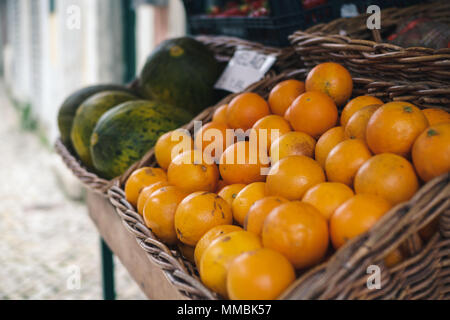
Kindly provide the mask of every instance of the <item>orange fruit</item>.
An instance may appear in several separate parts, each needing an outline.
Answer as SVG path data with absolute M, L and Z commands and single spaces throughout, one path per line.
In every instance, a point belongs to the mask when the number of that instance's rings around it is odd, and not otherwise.
M 175 213 L 179 204 L 188 194 L 177 187 L 171 186 L 165 186 L 154 192 L 147 201 L 144 207 L 143 214 L 145 223 L 152 231 L 155 235 L 165 243 L 170 245 L 177 243 L 177 236 L 174 225 L 174 219 Z
M 315 150 L 316 142 L 311 136 L 305 133 L 293 131 L 294 132 L 289 132 L 283 135 L 273 142 L 270 149 L 270 153 L 272 164 L 288 156 L 298 155 L 302 155 L 307 156 L 312 158 Z
M 418 174 L 423 181 L 428 181 L 435 177 L 450 171 L 450 122 L 448 123 L 442 123 L 431 126 L 421 133 L 414 143 L 412 151 L 412 156 L 413 162 Z
M 416 192 L 419 188 L 418 179 L 413 167 L 409 161 L 402 157 L 391 153 L 386 153 L 375 155 L 363 164 L 358 171 L 355 177 L 354 184 L 354 189 L 357 194 L 373 194 L 381 197 L 388 201 L 394 205 L 410 199 Z
M 325 169 L 325 162 L 328 155 L 331 150 L 339 143 L 345 140 L 344 129 L 340 126 L 329 129 L 319 139 L 316 144 L 315 151 L 315 160 Z
M 332 149 L 327 158 L 325 164 L 325 169 L 328 180 L 332 182 L 339 182 L 353 187 L 353 181 L 358 169 L 362 166 L 364 162 L 371 158 L 371 153 L 364 142 L 364 141 L 357 139 L 351 139 L 349 140 L 345 140 L 341 142 Z
M 289 261 L 281 254 L 273 250 L 263 248 L 252 251 L 245 252 L 233 260 L 228 270 L 227 277 L 227 289 L 230 299 L 235 300 L 272 300 L 277 298 L 295 279 L 295 270 Z
M 376 154 L 389 152 L 404 156 L 408 155 L 416 138 L 428 127 L 428 122 L 422 111 L 411 103 L 398 101 L 399 102 L 392 102 L 382 105 L 371 117 L 367 125 L 366 134 L 367 143 L 372 152 Z
M 247 185 L 244 184 L 232 184 L 226 186 L 219 191 L 218 194 L 221 197 L 231 206 L 233 201 L 236 197 L 239 192 Z
M 136 170 L 130 175 L 125 184 L 125 192 L 126 200 L 135 207 L 137 206 L 138 197 L 140 193 L 145 187 L 157 182 L 162 181 L 167 181 L 167 176 L 163 169 L 157 168 L 147 167 L 143 167 Z
M 350 118 L 345 126 L 344 132 L 345 138 L 350 139 L 360 139 L 366 142 L 366 130 L 368 122 L 370 118 L 373 114 L 381 105 L 369 105 L 355 112 Z
M 316 66 L 308 73 L 305 84 L 306 90 L 307 92 L 314 91 L 320 91 L 331 97 L 335 102 L 337 106 L 342 106 L 351 96 L 353 88 L 353 82 L 350 74 L 346 68 L 339 64 L 331 62 L 325 62 L 327 63 L 322 63 Z
M 215 110 L 212 117 L 212 122 L 224 124 L 226 125 L 227 123 L 227 110 L 228 106 L 229 105 L 225 104 L 223 105 L 222 105 Z
M 200 191 L 201 192 L 195 192 L 184 198 L 178 206 L 175 215 L 175 229 L 179 240 L 188 245 L 194 246 L 207 231 L 216 226 L 220 225 L 231 224 L 232 222 L 232 214 L 231 209 L 227 202 L 220 197 L 213 193 Z
M 449 113 L 442 109 L 436 108 L 427 108 L 422 110 L 423 113 L 427 119 L 429 123 L 429 126 L 432 126 L 436 124 L 445 123 L 449 123 L 450 121 L 450 113 Z
M 240 141 L 228 147 L 222 155 L 219 164 L 220 175 L 227 184 L 238 184 L 236 183 L 248 184 L 253 182 L 264 181 L 265 177 L 260 170 L 269 166 L 269 160 L 267 156 L 263 157 L 255 144 L 252 144 L 248 141 Z
M 235 198 L 232 203 L 232 210 L 234 219 L 239 225 L 243 226 L 248 212 L 250 208 L 256 201 L 265 197 L 266 195 L 266 187 L 264 182 L 256 182 L 250 184 L 246 186 L 239 192 Z
M 197 191 L 208 191 L 212 192 L 216 190 L 217 185 L 219 178 L 219 172 L 217 166 L 204 158 L 201 151 L 197 150 L 191 150 L 183 153 L 174 158 L 168 169 L 167 174 L 169 183 L 180 188 L 185 191 L 191 193 Z
M 347 103 L 341 112 L 340 121 L 341 126 L 345 127 L 348 121 L 354 113 L 363 108 L 370 105 L 376 105 L 383 104 L 383 102 L 379 99 L 375 97 L 371 96 L 358 96 Z
M 263 224 L 265 219 L 272 210 L 282 204 L 288 201 L 285 198 L 273 196 L 269 196 L 256 201 L 250 208 L 246 216 L 244 223 L 244 229 L 250 232 L 252 232 L 259 236 L 261 236 Z
M 306 268 L 317 264 L 325 255 L 328 247 L 329 237 L 327 222 L 319 211 L 309 204 L 298 201 L 291 201 L 283 204 L 274 209 L 267 217 L 264 223 L 262 234 L 263 246 L 277 251 L 284 255 L 297 269 Z
M 388 253 L 388 255 L 384 258 L 384 262 L 386 266 L 386 267 L 391 268 L 405 260 L 405 256 L 402 251 L 398 248 L 397 248 Z
M 317 184 L 325 181 L 325 175 L 322 168 L 320 166 L 315 160 L 305 156 L 290 156 L 280 160 L 272 166 L 267 177 L 266 184 L 266 191 L 267 195 L 280 196 L 290 200 L 297 200 L 301 199 L 307 190 Z
M 138 197 L 137 208 L 138 213 L 142 215 L 143 215 L 143 212 L 144 206 L 149 197 L 157 190 L 165 186 L 169 185 L 168 181 L 160 181 L 144 188 L 140 193 Z
M 194 143 L 189 133 L 183 130 L 179 129 L 172 131 L 168 132 L 159 137 L 155 145 L 154 150 L 156 160 L 159 166 L 164 169 L 167 170 L 173 158 L 178 155 L 186 151 L 194 149 Z
M 240 129 L 245 130 L 249 129 L 253 126 L 255 122 L 264 117 L 270 114 L 268 103 L 260 96 L 255 93 L 248 92 L 237 95 L 229 104 L 227 110 L 227 124 L 231 127 L 235 129 Z
M 228 296 L 226 288 L 227 277 L 227 273 L 230 265 L 236 257 L 245 252 L 254 250 L 262 247 L 260 239 L 252 233 L 244 231 L 235 231 L 224 235 L 223 235 L 213 241 L 204 252 L 201 258 L 199 271 L 202 282 L 210 289 L 218 293 L 223 297 L 227 298 Z
M 330 219 L 330 232 L 332 243 L 335 249 L 339 248 L 349 240 L 367 231 L 391 208 L 391 204 L 389 202 L 378 196 L 369 194 L 357 194 L 345 202 L 338 208 L 336 210 Z
M 236 231 L 244 231 L 241 227 L 234 225 L 220 225 L 210 229 L 210 230 L 203 235 L 197 243 L 195 247 L 194 256 L 197 267 L 200 267 L 200 262 L 204 252 L 214 240 L 225 234 L 227 234 Z
M 306 133 L 314 137 L 318 137 L 336 124 L 338 117 L 338 111 L 336 105 L 332 99 L 325 94 L 318 91 L 314 91 L 310 92 L 307 92 L 299 96 L 291 105 L 286 113 L 285 117 L 289 122 L 294 130 Z
M 195 248 L 191 246 L 185 244 L 181 242 L 177 242 L 177 246 L 183 257 L 192 263 L 194 263 L 194 252 Z
M 285 134 L 292 131 L 292 130 L 287 120 L 282 117 L 278 115 L 268 115 L 258 120 L 253 126 L 253 128 L 256 132 L 259 144 L 261 145 L 261 141 L 265 141 L 268 151 L 274 141 Z
M 303 197 L 302 201 L 313 205 L 328 221 L 331 216 L 338 207 L 347 200 L 351 198 L 354 194 L 353 190 L 346 185 L 341 183 L 331 182 L 324 182 L 316 185 L 307 191 Z
M 209 122 L 203 126 L 196 134 L 194 141 L 195 148 L 202 151 L 204 155 L 206 155 L 210 158 L 219 159 L 224 150 L 228 147 L 228 143 L 233 145 L 234 141 L 233 142 L 234 138 L 229 137 L 227 142 L 227 129 L 230 129 L 226 124 L 213 122 Z
M 285 112 L 296 98 L 301 94 L 305 92 L 305 83 L 294 79 L 289 79 L 291 80 L 286 80 L 279 83 L 271 90 L 268 100 L 271 112 L 277 115 L 284 116 Z

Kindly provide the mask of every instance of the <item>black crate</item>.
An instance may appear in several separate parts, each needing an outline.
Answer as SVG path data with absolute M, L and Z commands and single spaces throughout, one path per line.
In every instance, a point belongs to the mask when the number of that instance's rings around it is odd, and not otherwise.
M 211 17 L 205 14 L 206 8 L 206 1 L 202 0 L 183 0 L 187 12 L 189 33 L 193 35 L 203 34 L 210 35 L 224 35 L 237 37 L 261 43 L 265 45 L 281 47 L 289 45 L 288 36 L 298 30 L 303 30 L 316 24 L 321 23 L 326 23 L 337 18 L 341 17 L 341 7 L 345 4 L 354 4 L 357 8 L 358 13 L 365 13 L 367 6 L 373 4 L 377 5 L 382 9 L 396 6 L 400 7 L 410 5 L 420 1 L 412 0 L 333 0 L 328 0 L 327 4 L 322 5 L 314 8 L 305 10 L 302 5 L 301 0 L 269 0 L 271 14 L 267 17 Z
M 189 32 L 194 35 L 200 34 L 233 36 L 265 44 L 271 46 L 285 46 L 289 45 L 288 36 L 295 31 L 318 22 L 327 22 L 335 18 L 338 13 L 338 8 L 333 1 L 325 5 L 304 11 L 300 0 L 270 0 L 271 15 L 268 17 L 210 17 L 204 13 L 206 9 L 204 1 L 198 0 L 184 0 L 185 5 L 188 16 L 188 22 Z
M 349 0 L 339 0 L 341 6 L 345 4 L 354 4 L 357 8 L 359 14 L 365 14 L 368 6 L 373 5 L 378 5 L 382 9 L 394 7 L 405 7 L 414 5 L 419 3 L 428 2 L 421 0 L 355 0 L 357 1 Z

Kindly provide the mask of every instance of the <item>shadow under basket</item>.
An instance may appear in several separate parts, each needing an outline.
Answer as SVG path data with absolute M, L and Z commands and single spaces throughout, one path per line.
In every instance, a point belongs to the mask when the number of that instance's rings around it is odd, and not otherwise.
M 300 274 L 297 280 L 281 295 L 279 299 L 450 299 L 450 174 L 446 173 L 424 184 L 410 200 L 394 207 L 388 212 L 367 232 L 349 241 L 321 264 Z M 183 256 L 176 247 L 169 247 L 159 240 L 145 224 L 143 219 L 127 201 L 123 189 L 124 183 L 133 171 L 144 166 L 157 167 L 154 151 L 150 150 L 139 163 L 134 164 L 121 178 L 114 181 L 114 186 L 108 190 L 108 198 L 128 231 L 134 235 L 138 243 L 152 261 L 163 270 L 168 280 L 188 299 L 221 299 L 218 295 L 204 286 L 200 280 L 196 268 L 186 258 L 178 259 Z M 255 92 L 266 98 L 271 90 L 278 82 L 288 79 L 304 80 L 308 70 L 294 70 L 262 80 L 246 89 L 249 92 Z M 354 95 L 365 93 L 369 90 L 385 99 L 390 98 L 385 91 L 400 85 L 386 82 L 387 86 L 378 86 L 370 87 L 370 83 L 381 82 L 372 79 L 354 77 L 355 86 Z M 400 247 L 407 253 L 405 259 L 400 263 L 392 267 L 387 267 L 384 259 L 394 250 Z M 221 105 L 230 101 L 237 94 L 232 94 L 213 107 L 205 110 L 193 120 L 206 122 L 211 120 L 214 110 Z M 369 289 L 367 284 L 370 266 L 377 266 L 380 276 L 380 289 Z M 426 240 L 420 237 L 418 232 L 431 223 L 437 226 Z M 414 97 L 413 93 L 409 93 L 405 83 L 404 93 L 405 97 Z M 193 121 L 184 127 L 192 132 Z

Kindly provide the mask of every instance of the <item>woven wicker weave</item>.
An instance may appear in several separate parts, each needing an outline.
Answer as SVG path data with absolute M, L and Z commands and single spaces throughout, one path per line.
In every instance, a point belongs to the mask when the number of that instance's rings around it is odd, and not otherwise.
M 216 58 L 222 61 L 229 61 L 237 48 L 248 49 L 265 54 L 270 54 L 277 57 L 274 67 L 277 71 L 293 68 L 300 68 L 304 65 L 295 52 L 294 48 L 288 47 L 282 49 L 273 47 L 264 46 L 259 43 L 248 41 L 233 37 L 223 36 L 210 36 L 202 35 L 195 38 L 207 45 L 212 51 L 216 53 Z
M 301 62 L 298 58 L 294 58 L 296 54 L 291 48 L 282 49 L 265 47 L 257 43 L 230 37 L 199 36 L 195 38 L 204 43 L 215 55 L 218 60 L 225 61 L 230 59 L 236 49 L 240 47 L 250 49 L 267 54 L 275 55 L 277 59 L 273 68 L 279 70 L 284 70 L 289 67 L 301 64 Z M 106 180 L 100 177 L 86 169 L 75 155 L 71 153 L 59 138 L 55 144 L 55 150 L 61 157 L 67 166 L 80 180 L 85 185 L 97 193 L 106 194 L 107 190 L 113 185 L 113 180 Z M 137 85 L 137 81 L 130 83 L 131 89 Z
M 401 79 L 421 81 L 426 80 L 445 81 L 448 85 L 450 78 L 450 47 L 438 50 L 420 47 L 403 48 L 399 46 L 374 40 L 374 34 L 378 39 L 379 33 L 373 32 L 366 27 L 367 14 L 352 18 L 343 18 L 335 20 L 327 24 L 319 24 L 305 31 L 298 31 L 289 37 L 294 48 L 302 60 L 306 68 L 311 68 L 320 63 L 328 61 L 334 61 L 342 64 L 351 71 L 362 75 L 372 77 L 375 71 L 380 77 L 391 80 Z M 394 27 L 403 23 L 409 18 L 424 16 L 429 17 L 436 21 L 450 24 L 450 1 L 440 1 L 434 3 L 424 4 L 403 8 L 393 8 L 382 10 L 381 21 L 381 31 L 387 31 L 392 32 Z
M 401 299 L 450 298 L 450 175 L 447 173 L 427 183 L 411 200 L 392 209 L 368 232 L 350 241 L 326 262 L 301 276 L 283 295 L 282 299 Z M 143 159 L 131 167 L 115 184 L 108 192 L 108 196 L 127 229 L 135 235 L 138 242 L 147 253 L 150 259 L 162 268 L 173 285 L 190 299 L 217 299 L 216 295 L 202 285 L 195 270 L 189 262 L 180 263 L 180 253 L 174 248 L 169 248 L 157 239 L 143 223 L 141 217 L 126 200 L 122 188 L 127 178 L 135 169 L 145 166 L 156 166 L 153 150 L 150 150 Z M 275 84 L 283 80 L 291 78 L 304 79 L 307 70 L 297 70 L 262 80 L 245 90 L 255 92 L 266 97 Z M 410 257 L 390 270 L 384 266 L 383 258 L 393 249 L 402 243 L 406 243 Z M 439 216 L 439 230 L 423 248 L 418 240 L 417 231 Z M 381 290 L 368 290 L 366 286 L 367 276 L 367 267 L 373 264 L 381 267 Z M 215 108 L 231 100 L 236 95 L 230 95 L 217 105 L 206 110 L 194 120 L 209 121 Z M 355 81 L 355 87 L 357 92 L 369 89 L 367 85 L 370 79 L 363 81 Z M 192 131 L 193 122 L 184 127 Z M 404 96 L 411 96 L 405 87 Z M 392 88 L 397 85 L 392 83 L 386 88 Z

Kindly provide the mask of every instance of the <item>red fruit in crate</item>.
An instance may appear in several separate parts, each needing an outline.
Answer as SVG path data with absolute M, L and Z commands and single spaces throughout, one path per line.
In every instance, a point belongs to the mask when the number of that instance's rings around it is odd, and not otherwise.
M 225 6 L 226 10 L 227 9 L 235 8 L 239 6 L 239 3 L 236 1 L 228 1 Z
M 302 2 L 304 10 L 305 9 L 310 9 L 318 6 L 323 5 L 327 3 L 327 0 L 303 0 Z
M 233 7 L 235 8 L 231 8 L 226 10 L 221 14 L 217 16 L 224 17 L 241 16 L 245 16 L 246 14 L 241 12 L 240 8 L 238 7 Z
M 269 11 L 265 8 L 264 7 L 260 8 L 252 12 L 249 16 L 252 17 L 258 17 L 267 16 L 269 15 Z
M 253 0 L 255 1 L 251 1 L 251 6 L 252 10 L 256 10 L 261 8 L 267 6 L 267 5 L 266 1 L 262 0 Z
M 247 15 L 250 11 L 250 9 L 249 5 L 241 5 L 240 7 L 240 11 L 243 15 Z
M 215 16 L 219 14 L 221 11 L 219 7 L 215 5 L 213 6 L 211 6 L 208 11 L 211 16 Z

